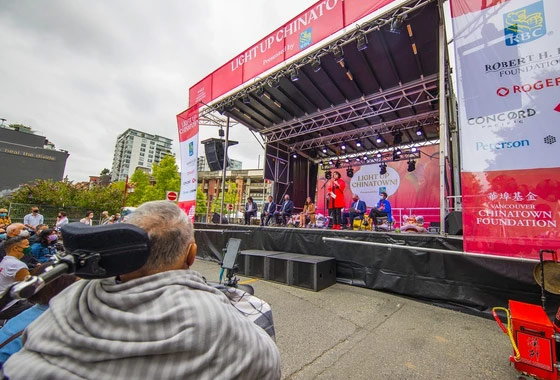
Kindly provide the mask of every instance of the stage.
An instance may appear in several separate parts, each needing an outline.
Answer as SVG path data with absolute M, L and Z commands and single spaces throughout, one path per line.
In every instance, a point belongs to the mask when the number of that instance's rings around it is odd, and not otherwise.
M 242 239 L 241 249 L 258 249 L 334 257 L 337 262 L 337 282 L 403 295 L 469 313 L 489 316 L 492 306 L 507 306 L 508 299 L 540 304 L 540 289 L 533 279 L 533 261 L 515 261 L 493 257 L 483 258 L 462 253 L 464 240 L 459 236 L 443 236 L 432 234 L 414 234 L 361 231 L 336 231 L 325 229 L 299 229 L 293 228 L 206 224 L 195 223 L 195 236 L 198 246 L 198 256 L 204 260 L 221 261 L 221 253 L 229 238 L 233 237 Z M 550 304 L 558 304 L 560 298 L 549 296 Z

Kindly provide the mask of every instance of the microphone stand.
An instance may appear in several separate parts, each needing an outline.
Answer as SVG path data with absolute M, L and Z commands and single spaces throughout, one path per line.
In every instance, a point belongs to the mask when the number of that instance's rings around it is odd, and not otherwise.
M 327 197 L 326 186 L 329 180 L 328 181 L 325 177 L 325 181 L 322 187 L 320 188 L 324 190 L 324 210 L 325 216 L 330 223 L 330 217 L 328 212 L 327 201 Z

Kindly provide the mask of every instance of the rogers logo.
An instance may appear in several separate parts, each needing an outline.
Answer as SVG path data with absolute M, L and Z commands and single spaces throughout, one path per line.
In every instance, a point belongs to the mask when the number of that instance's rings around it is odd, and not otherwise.
M 496 92 L 498 96 L 503 97 L 509 95 L 511 91 L 514 94 L 524 93 L 528 93 L 534 91 L 539 91 L 549 87 L 555 87 L 560 86 L 560 76 L 555 78 L 548 78 L 544 80 L 539 80 L 533 83 L 529 83 L 518 85 L 513 85 L 511 89 L 504 87 L 500 87 Z
M 505 87 L 502 87 L 498 89 L 496 93 L 497 93 L 498 96 L 502 97 L 507 96 L 510 92 L 510 90 L 509 89 Z

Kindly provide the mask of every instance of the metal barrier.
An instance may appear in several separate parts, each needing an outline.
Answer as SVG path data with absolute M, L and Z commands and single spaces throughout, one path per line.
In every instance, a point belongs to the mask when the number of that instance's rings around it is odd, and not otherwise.
M 76 207 L 61 207 L 49 205 L 12 203 L 9 206 L 8 214 L 14 224 L 16 222 L 22 223 L 25 215 L 29 214 L 32 207 L 36 205 L 39 209 L 39 213 L 44 216 L 44 223 L 50 226 L 55 226 L 57 217 L 59 211 L 66 211 L 69 222 L 76 222 L 85 217 L 87 211 L 93 211 L 94 215 L 93 224 L 99 224 L 100 220 L 101 211 L 98 210 L 84 209 Z

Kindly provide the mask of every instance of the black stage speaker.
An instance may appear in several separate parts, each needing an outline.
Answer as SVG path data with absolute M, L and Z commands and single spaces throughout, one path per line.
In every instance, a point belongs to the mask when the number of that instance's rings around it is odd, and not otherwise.
M 220 214 L 214 212 L 211 220 L 213 224 L 220 224 Z M 227 217 L 223 216 L 222 215 L 221 222 L 222 220 L 222 224 L 227 224 L 229 223 Z
M 446 216 L 445 221 L 446 233 L 452 235 L 463 235 L 462 216 L 462 212 L 458 211 L 453 211 Z
M 216 171 L 224 169 L 223 168 L 224 152 L 224 142 L 217 140 L 215 140 L 204 144 L 205 148 L 205 154 L 208 165 L 211 171 Z

